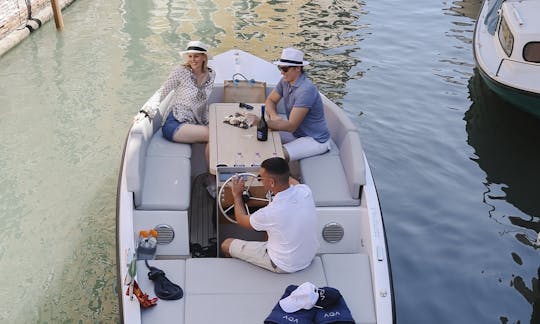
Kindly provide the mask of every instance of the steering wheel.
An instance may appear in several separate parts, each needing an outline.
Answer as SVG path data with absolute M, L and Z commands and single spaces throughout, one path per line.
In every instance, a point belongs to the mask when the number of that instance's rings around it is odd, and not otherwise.
M 250 208 L 249 210 L 248 202 L 255 203 L 257 208 L 267 205 L 271 201 L 269 193 L 265 192 L 264 195 L 259 190 L 254 190 L 253 183 L 258 182 L 258 178 L 254 173 L 240 173 L 235 176 L 239 177 L 243 177 L 246 185 L 242 194 L 242 198 L 247 215 L 251 215 Z M 227 195 L 224 188 L 231 187 L 232 176 L 225 181 L 218 192 L 218 205 L 219 209 L 226 219 L 232 223 L 238 223 L 234 218 L 234 201 L 231 199 L 233 194 L 229 191 Z M 255 191 L 259 191 L 253 195 Z

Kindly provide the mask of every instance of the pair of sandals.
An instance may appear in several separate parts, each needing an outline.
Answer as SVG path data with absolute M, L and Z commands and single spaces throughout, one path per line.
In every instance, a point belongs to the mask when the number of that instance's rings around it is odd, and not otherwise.
M 142 308 L 149 308 L 157 305 L 158 298 L 164 300 L 175 300 L 183 298 L 183 291 L 180 286 L 170 281 L 162 270 L 158 268 L 149 265 L 146 259 L 145 263 L 149 270 L 148 276 L 154 283 L 154 292 L 157 297 L 151 298 L 141 290 L 137 282 L 135 280 L 133 283 L 132 289 Z M 129 287 L 125 294 L 129 296 L 130 289 Z
M 190 243 L 190 247 L 191 255 L 194 258 L 201 258 L 216 257 L 217 255 L 217 242 L 216 238 L 209 238 L 208 243 L 209 241 L 209 245 L 205 246 L 201 246 L 201 244 L 197 243 Z

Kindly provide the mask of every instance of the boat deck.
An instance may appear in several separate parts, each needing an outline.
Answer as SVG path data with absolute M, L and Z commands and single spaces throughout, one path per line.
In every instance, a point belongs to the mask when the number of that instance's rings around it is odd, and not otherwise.
M 159 300 L 157 306 L 140 311 L 143 323 L 173 323 L 193 323 L 259 323 L 268 316 L 282 295 L 286 287 L 291 284 L 299 285 L 307 281 L 311 282 L 320 287 L 329 286 L 338 288 L 342 294 L 357 323 L 376 323 L 375 307 L 373 302 L 371 277 L 368 254 L 354 253 L 352 254 L 324 254 L 316 257 L 310 267 L 302 271 L 291 274 L 276 274 L 236 259 L 212 258 L 195 258 L 184 260 L 151 260 L 149 264 L 164 270 L 169 279 L 184 288 L 184 295 L 182 299 L 174 301 Z M 153 292 L 153 284 L 147 277 L 148 270 L 143 262 L 139 261 L 137 266 L 139 284 L 143 291 Z M 359 270 L 354 274 L 341 268 L 345 266 Z

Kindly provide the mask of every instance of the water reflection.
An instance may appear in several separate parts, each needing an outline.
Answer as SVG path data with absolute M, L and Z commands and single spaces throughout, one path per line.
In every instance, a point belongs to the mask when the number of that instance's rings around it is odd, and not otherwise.
M 503 101 L 487 87 L 476 68 L 474 74 L 469 81 L 470 96 L 473 102 L 465 116 L 468 144 L 474 148 L 476 157 L 472 158 L 486 174 L 485 186 L 484 203 L 490 206 L 490 216 L 505 227 L 502 233 L 514 233 L 516 240 L 525 246 L 535 250 L 540 248 L 537 239 L 540 232 L 540 203 L 537 198 L 538 186 L 540 182 L 540 173 L 537 168 L 540 163 L 540 153 L 537 149 L 540 138 L 540 121 Z M 511 285 L 532 305 L 531 323 L 538 323 L 540 319 L 540 295 L 539 276 L 531 278 L 531 286 L 528 287 L 521 275 L 512 275 Z M 520 210 L 523 214 L 516 211 L 507 212 L 504 208 L 500 212 L 496 203 L 502 199 Z M 513 262 L 520 266 L 525 263 L 517 252 L 512 252 Z M 507 323 L 509 318 L 501 317 L 502 323 Z M 503 220 L 508 219 L 509 223 Z
M 178 52 L 192 39 L 199 39 L 211 45 L 213 53 L 219 53 L 232 48 L 240 48 L 268 60 L 278 59 L 283 47 L 291 46 L 302 49 L 306 54 L 306 59 L 312 62 L 307 72 L 323 93 L 336 100 L 341 98 L 346 94 L 345 85 L 349 80 L 361 77 L 361 73 L 351 71 L 359 64 L 358 53 L 361 39 L 360 29 L 364 27 L 359 21 L 363 13 L 360 3 L 354 2 L 344 2 L 286 1 L 255 2 L 249 1 L 170 1 L 148 2 L 144 5 L 125 3 L 122 9 L 125 22 L 122 29 L 128 40 L 125 57 L 134 62 L 126 73 L 135 80 L 144 80 L 151 71 L 156 62 L 169 69 L 178 59 Z
M 537 277 L 533 277 L 531 280 L 531 288 L 528 287 L 521 276 L 516 276 L 513 282 L 514 287 L 527 301 L 532 307 L 532 312 L 531 316 L 530 323 L 540 323 L 540 267 L 539 267 L 537 271 Z M 503 321 L 503 323 L 507 323 L 507 319 L 505 318 L 506 321 Z
M 535 198 L 540 180 L 540 173 L 537 168 L 540 163 L 540 153 L 537 149 L 540 138 L 540 121 L 499 99 L 485 84 L 475 68 L 474 73 L 469 82 L 470 95 L 473 102 L 465 117 L 467 124 L 468 142 L 475 150 L 477 156 L 475 160 L 478 164 L 487 174 L 486 180 L 488 184 L 505 184 L 506 201 L 512 204 L 528 215 L 540 216 L 540 202 Z
M 467 17 L 471 19 L 476 20 L 478 16 L 482 4 L 482 0 L 465 0 L 461 1 L 454 1 L 449 9 L 453 14 Z

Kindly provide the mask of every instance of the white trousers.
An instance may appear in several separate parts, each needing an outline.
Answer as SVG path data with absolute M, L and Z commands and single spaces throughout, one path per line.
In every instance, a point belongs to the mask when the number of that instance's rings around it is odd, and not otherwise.
M 280 136 L 284 147 L 287 151 L 289 155 L 290 161 L 299 160 L 308 157 L 324 153 L 330 149 L 330 140 L 323 143 L 320 143 L 311 137 L 304 137 L 296 138 L 292 133 L 288 132 L 280 131 Z

